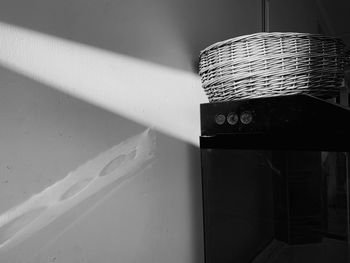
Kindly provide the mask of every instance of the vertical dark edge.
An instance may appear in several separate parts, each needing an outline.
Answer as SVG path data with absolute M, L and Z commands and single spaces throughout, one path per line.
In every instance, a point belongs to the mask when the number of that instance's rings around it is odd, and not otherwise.
M 203 233 L 203 237 L 204 255 L 204 263 L 209 263 L 207 259 L 208 258 L 207 247 L 206 228 L 206 220 L 207 222 L 205 215 L 205 207 L 206 195 L 205 197 L 206 190 L 205 192 L 206 186 L 206 182 L 204 177 L 204 173 L 203 162 L 205 162 L 202 149 L 202 145 L 200 141 L 200 151 L 201 171 L 201 179 L 202 199 L 202 218 L 203 230 L 202 228 Z
M 262 19 L 261 24 L 262 32 L 266 32 L 266 0 L 261 0 L 261 15 Z
M 322 195 L 323 211 L 323 215 L 322 228 L 325 234 L 325 236 L 328 231 L 328 208 L 328 204 L 327 202 L 328 198 L 327 194 L 328 190 L 328 186 L 327 175 L 324 167 L 325 163 L 322 161 L 322 157 L 321 159 L 321 163 L 322 167 L 321 169 L 322 185 Z M 322 151 L 321 151 L 321 156 L 326 152 Z
M 346 166 L 347 180 L 346 178 L 347 184 L 347 239 L 349 247 L 350 245 L 350 152 L 346 152 L 346 157 L 347 155 L 346 162 Z M 350 252 L 349 253 L 350 255 Z

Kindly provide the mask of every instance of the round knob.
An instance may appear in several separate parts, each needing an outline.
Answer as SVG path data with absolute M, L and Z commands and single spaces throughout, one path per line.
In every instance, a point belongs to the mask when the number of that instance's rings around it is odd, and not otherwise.
M 225 115 L 221 114 L 219 114 L 215 116 L 215 122 L 219 125 L 220 125 L 224 124 L 226 119 Z
M 240 117 L 240 121 L 244 124 L 248 124 L 252 122 L 253 118 L 253 116 L 251 112 L 249 111 L 244 111 L 246 112 L 241 113 Z
M 227 117 L 227 121 L 230 125 L 234 125 L 238 122 L 239 118 L 237 114 L 233 112 L 231 113 L 229 113 Z

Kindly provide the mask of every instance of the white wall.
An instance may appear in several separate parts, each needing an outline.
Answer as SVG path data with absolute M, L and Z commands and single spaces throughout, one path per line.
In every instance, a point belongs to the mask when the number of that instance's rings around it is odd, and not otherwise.
M 202 262 L 202 248 L 200 191 L 199 153 L 196 148 L 163 134 L 157 134 L 156 161 L 153 170 L 133 179 L 129 184 L 124 185 L 109 199 L 89 214 L 56 240 L 40 251 L 31 251 L 34 258 L 28 257 L 29 262 L 48 262 L 52 258 L 56 258 L 56 262 L 116 262 Z M 0 68 L 0 149 L 0 211 L 2 212 L 39 192 L 100 152 L 143 130 L 143 126 L 64 94 L 17 74 Z M 35 242 L 40 243 L 43 237 L 47 242 L 56 236 L 55 227 L 48 226 L 48 234 L 40 233 L 16 247 L 10 253 L 0 254 L 0 262 L 17 262 L 31 254 L 28 250 Z
M 195 66 L 200 50 L 215 42 L 240 35 L 260 31 L 260 0 L 218 0 L 214 1 L 206 0 L 137 0 L 34 0 L 30 1 L 20 0 L 2 0 L 0 4 L 0 21 L 9 23 L 77 42 L 136 57 L 146 60 L 181 69 L 192 70 Z
M 68 56 L 60 65 L 50 65 L 50 56 L 55 54 L 45 53 L 46 63 L 41 65 L 42 70 L 33 75 L 31 64 L 40 64 L 40 55 L 36 61 L 30 48 L 16 49 L 18 43 L 31 43 L 33 48 L 39 42 L 30 42 L 19 35 L 13 46 L 13 54 L 29 52 L 25 63 L 20 63 L 8 50 L 0 49 L 0 58 L 7 58 L 0 70 L 0 213 L 28 198 L 64 176 L 79 165 L 124 139 L 142 131 L 145 127 L 129 118 L 123 118 L 115 108 L 108 106 L 105 111 L 103 101 L 96 106 L 51 88 L 66 90 L 66 83 L 77 83 L 73 88 L 80 94 L 84 94 L 84 85 L 99 72 L 92 67 L 85 79 L 71 64 Z M 44 237 L 49 240 L 58 234 L 52 227 L 18 246 L 12 252 L 0 256 L 0 261 L 20 263 L 20 259 L 29 254 L 34 256 L 25 258 L 30 262 L 111 262 L 176 263 L 203 262 L 203 246 L 201 205 L 199 149 L 175 136 L 158 133 L 157 142 L 156 162 L 153 169 L 120 188 L 112 197 L 56 239 L 39 251 L 31 251 L 35 243 L 40 243 Z M 215 1 L 155 0 L 109 1 L 105 0 L 45 1 L 3 0 L 0 4 L 0 21 L 41 32 L 48 35 L 108 51 L 117 54 L 124 54 L 189 72 L 195 65 L 199 50 L 216 41 L 243 34 L 252 33 L 260 30 L 260 0 Z M 56 66 L 58 78 L 46 82 L 45 65 L 49 69 Z M 159 97 L 142 103 L 156 107 L 165 97 Z M 181 114 L 198 112 L 199 105 L 188 103 L 183 106 L 192 109 Z M 118 85 L 127 87 L 128 83 L 120 83 L 116 71 L 114 88 L 118 91 Z M 169 105 L 179 106 L 178 101 L 169 101 Z M 145 89 L 152 91 L 154 87 L 148 83 Z M 55 81 L 62 81 L 60 86 L 54 86 Z M 197 120 L 199 116 L 188 116 Z M 10 66 L 13 61 L 18 67 Z M 59 43 L 56 50 L 62 50 Z M 54 46 L 59 42 L 49 42 Z M 142 119 L 142 110 L 138 116 Z M 5 42 L 0 37 L 0 44 Z M 68 72 L 66 76 L 61 72 Z

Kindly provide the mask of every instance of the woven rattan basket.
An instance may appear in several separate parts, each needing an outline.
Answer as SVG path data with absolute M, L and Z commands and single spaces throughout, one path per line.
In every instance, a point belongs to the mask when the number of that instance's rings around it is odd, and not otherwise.
M 208 97 L 210 102 L 277 96 L 303 93 L 322 98 L 329 98 L 337 96 L 344 76 L 344 45 L 341 40 L 327 36 L 304 33 L 258 33 L 230 39 L 213 44 L 200 53 L 199 73 L 202 80 L 202 85 Z

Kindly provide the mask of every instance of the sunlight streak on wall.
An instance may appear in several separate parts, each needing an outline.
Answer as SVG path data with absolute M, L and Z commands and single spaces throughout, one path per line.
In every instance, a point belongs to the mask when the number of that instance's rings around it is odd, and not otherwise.
M 62 179 L 49 186 L 40 192 L 32 196 L 22 203 L 8 210 L 0 215 L 0 255 L 25 240 L 45 227 L 61 216 L 98 193 L 102 192 L 99 199 L 104 199 L 110 191 L 116 188 L 124 182 L 143 171 L 148 166 L 152 164 L 154 155 L 156 138 L 154 132 L 148 129 L 140 135 L 132 137 L 104 152 L 100 154 L 96 157 L 80 166 Z M 95 207 L 99 200 L 90 203 L 90 207 Z M 86 215 L 86 213 L 80 214 L 78 215 Z
M 196 74 L 173 69 L 81 44 L 0 22 L 0 65 L 15 71 L 28 77 L 102 107 L 147 126 L 151 126 L 165 133 L 198 146 L 198 137 L 200 133 L 199 114 L 199 103 L 208 102 L 201 87 L 200 79 Z

